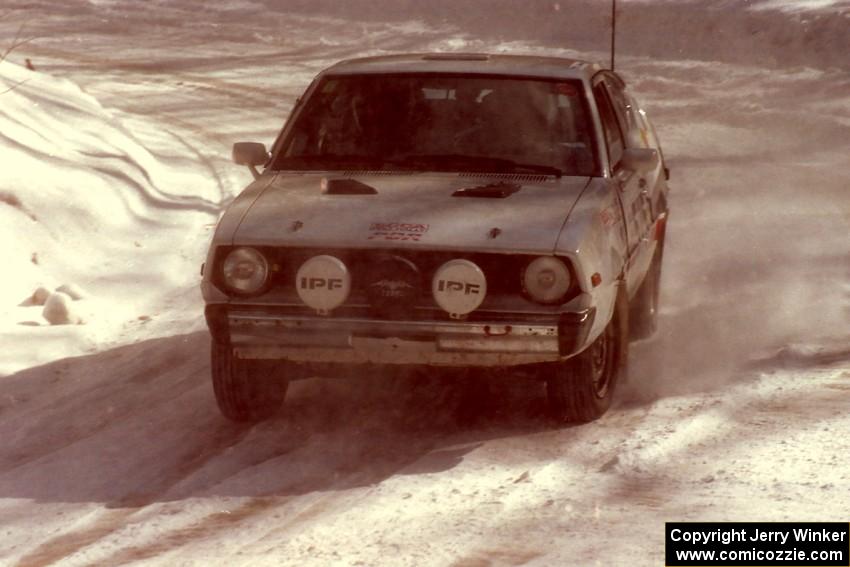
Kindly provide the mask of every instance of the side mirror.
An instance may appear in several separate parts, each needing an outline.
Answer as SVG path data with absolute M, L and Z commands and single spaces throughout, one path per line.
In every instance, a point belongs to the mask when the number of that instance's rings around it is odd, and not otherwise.
M 249 167 L 255 179 L 260 175 L 256 168 L 258 166 L 263 165 L 269 160 L 269 154 L 264 144 L 255 142 L 238 142 L 233 145 L 232 154 L 233 161 L 238 165 L 244 165 Z
M 653 170 L 658 165 L 659 161 L 658 150 L 651 148 L 626 148 L 623 152 L 621 162 L 624 168 L 643 173 Z

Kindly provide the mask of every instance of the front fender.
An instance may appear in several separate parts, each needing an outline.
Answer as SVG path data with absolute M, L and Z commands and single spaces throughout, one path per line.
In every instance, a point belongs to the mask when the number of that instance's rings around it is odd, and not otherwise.
M 590 295 L 592 306 L 596 308 L 596 317 L 588 338 L 591 342 L 601 333 L 613 316 L 627 256 L 627 246 L 625 226 L 616 186 L 610 179 L 596 178 L 581 196 L 571 212 L 560 233 L 556 248 L 556 254 L 568 257 L 572 262 L 581 290 Z

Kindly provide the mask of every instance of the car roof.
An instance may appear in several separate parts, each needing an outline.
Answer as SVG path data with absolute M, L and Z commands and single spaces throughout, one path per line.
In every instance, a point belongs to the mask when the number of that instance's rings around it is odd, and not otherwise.
M 598 64 L 586 61 L 559 57 L 476 53 L 417 53 L 358 58 L 344 60 L 325 70 L 322 74 L 383 74 L 406 73 L 446 73 L 504 75 L 556 78 L 588 79 L 602 69 Z

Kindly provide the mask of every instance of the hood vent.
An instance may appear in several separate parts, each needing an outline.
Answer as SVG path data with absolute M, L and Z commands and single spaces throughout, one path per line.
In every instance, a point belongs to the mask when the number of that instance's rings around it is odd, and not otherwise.
M 505 198 L 520 190 L 522 186 L 515 184 L 502 181 L 479 186 L 469 187 L 459 189 L 451 194 L 455 197 L 469 197 L 492 198 Z
M 336 195 L 372 195 L 377 194 L 377 189 L 354 179 L 346 178 L 341 179 L 323 178 L 321 181 L 321 189 L 323 194 Z

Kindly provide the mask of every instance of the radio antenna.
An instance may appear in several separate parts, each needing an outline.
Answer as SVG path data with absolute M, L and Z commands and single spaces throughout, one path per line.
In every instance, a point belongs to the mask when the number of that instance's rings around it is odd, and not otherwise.
M 610 64 L 610 68 L 613 72 L 615 68 L 615 47 L 616 25 L 616 0 L 612 0 L 611 15 L 611 43 Z

